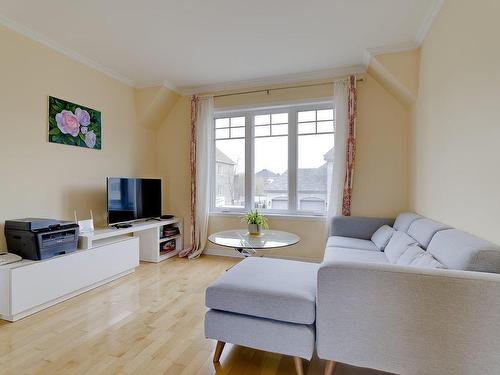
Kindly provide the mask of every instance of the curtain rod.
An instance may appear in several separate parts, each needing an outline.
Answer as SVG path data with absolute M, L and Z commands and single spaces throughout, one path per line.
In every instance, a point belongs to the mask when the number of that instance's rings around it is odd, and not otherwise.
M 330 81 L 312 84 L 308 84 L 292 86 L 283 87 L 279 87 L 267 89 L 262 89 L 246 91 L 215 95 L 212 97 L 217 98 L 237 95 L 241 95 L 254 93 L 265 92 L 269 95 L 270 91 L 274 91 L 290 89 L 302 88 L 318 86 L 332 84 L 339 81 L 340 80 L 333 80 L 335 81 Z M 359 82 L 363 82 L 365 78 L 359 78 L 355 81 Z

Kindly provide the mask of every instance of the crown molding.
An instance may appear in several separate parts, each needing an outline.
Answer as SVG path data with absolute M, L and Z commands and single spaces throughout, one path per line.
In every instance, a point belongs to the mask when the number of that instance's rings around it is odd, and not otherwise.
M 157 87 L 164 87 L 181 95 L 181 93 L 178 87 L 172 83 L 166 80 L 162 80 L 164 81 L 155 81 L 136 84 L 134 87 L 137 89 L 141 89 Z
M 107 67 L 72 50 L 65 47 L 53 40 L 40 33 L 37 32 L 27 27 L 0 14 L 0 25 L 17 32 L 60 53 L 89 67 L 102 73 L 131 87 L 135 87 L 135 81 Z
M 363 66 L 368 67 L 370 63 L 372 57 L 383 54 L 398 53 L 413 50 L 419 47 L 419 43 L 413 41 L 412 42 L 402 43 L 393 45 L 376 47 L 374 48 L 369 48 L 365 50 L 363 57 Z
M 217 84 L 213 84 L 194 87 L 179 88 L 182 95 L 188 95 L 204 93 L 215 93 L 217 92 L 244 89 L 263 86 L 281 84 L 291 84 L 299 82 L 312 81 L 357 74 L 362 74 L 366 73 L 366 67 L 357 65 L 359 66 L 350 66 L 337 68 L 333 68 L 302 73 L 297 73 L 259 78 L 255 79 L 229 82 Z
M 418 45 L 421 45 L 431 28 L 444 3 L 444 0 L 433 0 L 433 1 L 420 26 L 417 33 L 415 40 Z
M 366 49 L 363 56 L 363 66 L 368 67 L 372 57 L 382 54 L 397 53 L 412 50 L 420 47 L 433 24 L 443 5 L 445 0 L 433 0 L 417 31 L 414 41 L 390 46 L 384 46 Z

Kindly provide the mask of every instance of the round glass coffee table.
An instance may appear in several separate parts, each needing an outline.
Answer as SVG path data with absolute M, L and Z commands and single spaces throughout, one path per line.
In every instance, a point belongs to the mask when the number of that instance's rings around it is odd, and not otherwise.
M 247 230 L 228 230 L 211 234 L 208 239 L 212 243 L 220 246 L 233 248 L 236 251 L 246 257 L 259 255 L 263 257 L 263 251 L 278 248 L 294 245 L 300 241 L 300 237 L 294 234 L 282 231 L 272 230 L 262 230 L 260 235 L 250 235 Z

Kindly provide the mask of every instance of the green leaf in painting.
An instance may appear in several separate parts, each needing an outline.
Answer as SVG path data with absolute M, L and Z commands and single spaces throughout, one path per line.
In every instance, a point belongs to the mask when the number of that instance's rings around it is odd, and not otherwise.
M 60 128 L 54 128 L 50 130 L 49 133 L 51 135 L 56 135 L 61 134 L 60 130 L 58 129 Z

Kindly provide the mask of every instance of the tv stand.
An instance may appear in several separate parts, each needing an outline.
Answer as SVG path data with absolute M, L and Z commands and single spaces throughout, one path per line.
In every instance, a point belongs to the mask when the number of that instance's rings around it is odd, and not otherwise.
M 126 228 L 105 228 L 79 234 L 79 249 L 71 253 L 39 261 L 24 260 L 6 265 L 0 267 L 0 319 L 15 321 L 133 272 L 139 264 L 139 260 L 150 262 L 159 262 L 177 255 L 182 248 L 183 240 L 182 218 L 174 218 L 160 222 L 135 223 Z M 180 232 L 165 238 L 164 225 L 176 225 Z M 168 251 L 161 250 L 165 243 L 175 242 L 175 249 Z
M 138 237 L 140 240 L 139 249 L 140 247 L 140 261 L 153 262 L 157 263 L 177 255 L 183 247 L 183 230 L 182 219 L 174 217 L 168 220 L 160 220 L 136 222 L 130 224 L 126 227 L 116 228 L 107 228 L 97 229 L 89 233 L 81 233 L 79 236 L 79 249 L 89 249 L 98 246 L 113 243 L 122 239 L 126 239 L 132 237 Z M 163 237 L 163 227 L 169 225 L 176 226 L 179 230 L 179 234 L 168 237 Z M 165 242 L 175 240 L 175 250 L 168 251 L 164 251 L 160 249 Z

